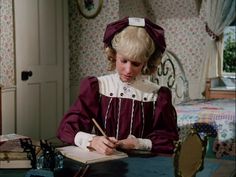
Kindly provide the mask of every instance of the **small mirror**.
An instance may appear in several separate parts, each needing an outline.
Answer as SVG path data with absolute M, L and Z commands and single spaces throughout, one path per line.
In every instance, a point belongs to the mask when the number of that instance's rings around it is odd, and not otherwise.
M 177 142 L 176 147 L 174 154 L 175 177 L 195 177 L 195 176 L 197 172 L 202 170 L 204 166 L 204 159 L 206 151 L 207 140 L 206 136 L 202 139 L 196 131 L 195 129 L 191 129 L 190 132 L 184 140 L 185 141 L 181 141 Z

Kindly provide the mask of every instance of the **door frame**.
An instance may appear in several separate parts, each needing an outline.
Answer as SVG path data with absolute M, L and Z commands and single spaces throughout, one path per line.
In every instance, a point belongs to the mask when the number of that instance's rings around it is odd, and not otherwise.
M 70 96 L 69 98 L 70 92 L 70 86 L 69 67 L 70 63 L 69 51 L 69 13 L 68 0 L 63 0 L 63 4 L 64 20 L 64 49 L 63 66 L 64 64 L 63 70 L 64 80 L 63 78 L 64 86 L 63 88 L 64 92 L 64 99 L 63 104 L 64 102 L 64 108 L 63 112 L 65 112 L 67 111 L 70 104 Z

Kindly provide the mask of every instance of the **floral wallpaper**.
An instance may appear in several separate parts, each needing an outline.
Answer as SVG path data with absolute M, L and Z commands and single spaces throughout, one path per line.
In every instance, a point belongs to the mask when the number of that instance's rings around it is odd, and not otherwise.
M 70 0 L 69 3 L 69 16 L 70 20 L 69 24 L 70 36 L 70 74 L 71 84 L 78 84 L 81 78 L 87 75 L 101 75 L 106 73 L 106 60 L 103 54 L 103 34 L 106 28 L 106 24 L 110 22 L 118 19 L 119 9 L 119 0 L 114 0 L 110 1 L 106 0 L 103 1 L 103 6 L 101 12 L 95 18 L 91 19 L 86 19 L 79 13 L 77 4 L 77 0 Z
M 103 35 L 106 24 L 116 19 L 122 18 L 126 16 L 147 17 L 165 29 L 165 33 L 167 44 L 167 48 L 176 54 L 180 59 L 186 74 L 189 81 L 190 95 L 193 98 L 199 97 L 200 81 L 201 70 L 204 57 L 203 50 L 205 46 L 204 37 L 205 39 L 204 14 L 204 10 L 198 12 L 195 0 L 149 0 L 145 1 L 141 0 L 122 0 L 114 2 L 114 1 L 105 0 L 100 14 L 94 19 L 86 19 L 80 16 L 76 10 L 76 2 L 70 2 L 70 21 L 71 25 L 70 30 L 70 36 L 71 52 L 71 79 L 72 83 L 78 84 L 81 78 L 87 75 L 94 75 L 98 76 L 107 73 L 106 68 L 106 62 L 102 50 L 103 45 L 102 40 Z
M 205 25 L 204 21 L 205 13 L 204 8 L 201 9 L 200 14 L 197 8 L 195 0 L 172 0 L 159 0 L 157 1 L 150 1 L 153 3 L 149 6 L 159 10 L 153 11 L 155 17 L 157 17 L 156 22 L 162 26 L 165 30 L 166 39 L 167 43 L 167 48 L 176 54 L 180 60 L 182 64 L 188 80 L 189 82 L 189 93 L 191 98 L 201 98 L 201 82 L 202 66 L 205 55 L 204 54 L 205 46 L 206 48 L 205 39 L 207 38 L 207 34 L 205 31 Z
M 14 34 L 13 29 L 13 13 L 12 0 L 0 0 L 0 84 L 6 87 L 10 86 L 15 85 L 15 69 L 14 50 L 14 42 L 13 38 Z
M 190 96 L 194 98 L 199 96 L 198 89 L 200 81 L 201 70 L 204 57 L 203 51 L 205 44 L 204 9 L 201 9 L 199 14 L 194 0 L 144 0 L 103 0 L 103 5 L 101 11 L 95 18 L 87 19 L 80 14 L 78 7 L 77 0 L 68 0 L 69 10 L 69 29 L 70 69 L 70 85 L 79 85 L 80 79 L 88 75 L 94 75 L 99 76 L 107 73 L 106 69 L 107 65 L 106 59 L 103 53 L 103 34 L 107 24 L 125 16 L 130 16 L 147 17 L 165 29 L 165 33 L 167 44 L 167 48 L 176 54 L 180 59 L 189 80 L 190 92 Z M 1 26 L 0 31 L 0 45 L 1 49 L 0 56 L 0 84 L 6 86 L 15 84 L 15 70 L 14 53 L 12 0 L 0 0 L 0 22 Z

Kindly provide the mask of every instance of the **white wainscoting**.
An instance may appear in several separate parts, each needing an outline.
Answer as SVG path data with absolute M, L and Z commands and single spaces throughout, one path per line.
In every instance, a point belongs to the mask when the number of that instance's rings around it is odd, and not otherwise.
M 11 86 L 13 87 L 2 88 L 2 134 L 15 133 L 16 121 L 16 101 L 15 97 L 16 93 L 16 88 L 15 86 Z

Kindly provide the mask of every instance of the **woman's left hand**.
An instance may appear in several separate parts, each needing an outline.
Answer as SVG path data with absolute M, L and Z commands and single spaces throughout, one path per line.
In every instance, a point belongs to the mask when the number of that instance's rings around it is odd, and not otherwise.
M 137 148 L 139 144 L 138 140 L 135 136 L 131 135 L 129 135 L 126 139 L 120 140 L 116 143 L 117 147 L 123 149 L 137 149 Z

